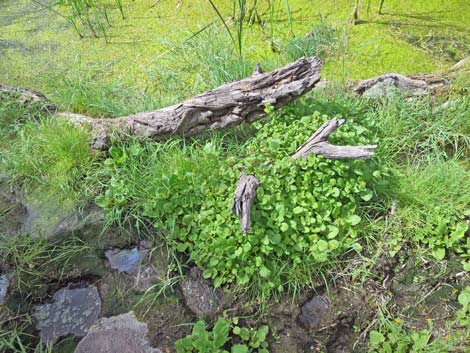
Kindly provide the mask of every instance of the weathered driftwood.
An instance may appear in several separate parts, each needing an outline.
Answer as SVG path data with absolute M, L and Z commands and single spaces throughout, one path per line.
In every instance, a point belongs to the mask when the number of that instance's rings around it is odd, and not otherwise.
M 336 118 L 328 121 L 319 128 L 303 145 L 298 148 L 292 157 L 292 159 L 296 159 L 300 157 L 307 158 L 311 153 L 322 155 L 326 158 L 333 159 L 365 159 L 374 156 L 373 150 L 377 147 L 377 145 L 355 146 L 341 146 L 333 145 L 328 142 L 328 137 L 339 127 L 344 124 L 345 120 Z
M 251 207 L 256 196 L 256 190 L 260 184 L 258 179 L 254 175 L 250 175 L 242 174 L 239 179 L 237 185 L 232 206 L 232 213 L 240 217 L 241 227 L 243 232 L 247 234 L 250 230 L 251 224 Z
M 222 129 L 240 124 L 244 122 L 252 122 L 265 115 L 265 107 L 268 103 L 277 108 L 286 104 L 311 90 L 320 79 L 321 61 L 316 57 L 301 59 L 268 73 L 263 73 L 259 67 L 251 77 L 223 85 L 215 89 L 196 96 L 178 104 L 158 110 L 146 112 L 114 119 L 95 119 L 79 115 L 63 113 L 59 115 L 75 123 L 89 125 L 95 139 L 94 147 L 105 146 L 109 135 L 113 131 L 134 135 L 141 138 L 156 139 L 160 137 L 175 135 L 189 135 L 208 130 Z
M 33 90 L 17 87 L 7 86 L 9 85 L 0 84 L 0 101 L 2 98 L 2 96 L 13 97 L 21 104 L 35 104 L 40 108 L 49 112 L 55 112 L 57 108 L 55 104 L 48 100 L 46 96 L 39 92 Z
M 307 158 L 311 153 L 322 155 L 326 158 L 331 159 L 366 159 L 374 156 L 374 150 L 378 145 L 352 146 L 341 146 L 333 145 L 328 142 L 328 137 L 346 121 L 343 119 L 337 119 L 335 118 L 328 121 L 324 124 L 301 146 L 296 151 L 291 157 L 294 160 L 298 158 Z M 256 190 L 261 182 L 253 175 L 248 175 L 242 174 L 238 182 L 232 207 L 232 212 L 239 216 L 242 230 L 244 233 L 248 233 L 251 227 L 251 207 L 256 196 Z

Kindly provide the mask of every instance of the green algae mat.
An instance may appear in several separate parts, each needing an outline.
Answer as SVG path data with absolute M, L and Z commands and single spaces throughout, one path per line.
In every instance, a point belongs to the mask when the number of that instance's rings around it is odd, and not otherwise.
M 162 94 L 160 72 L 172 72 L 168 79 L 184 77 L 182 86 L 192 86 L 185 95 L 197 93 L 201 88 L 193 86 L 198 68 L 193 66 L 191 55 L 184 57 L 178 49 L 190 40 L 204 41 L 203 31 L 227 35 L 219 14 L 226 19 L 226 25 L 234 27 L 231 1 L 217 1 L 218 14 L 207 0 L 160 0 L 124 1 L 121 9 L 112 1 L 102 3 L 106 13 L 106 28 L 100 31 L 102 23 L 95 23 L 94 31 L 79 24 L 78 31 L 70 20 L 71 12 L 69 4 L 74 1 L 54 0 L 1 0 L 0 5 L 0 82 L 38 89 L 54 97 L 56 87 L 68 79 L 79 81 L 84 72 L 90 73 L 93 80 L 104 82 L 117 82 L 128 87 L 140 88 L 155 95 Z M 377 13 L 380 0 L 359 0 L 359 25 L 353 25 L 351 21 L 355 0 L 321 1 L 291 0 L 274 3 L 272 14 L 260 4 L 261 21 L 246 26 L 242 37 L 244 48 L 243 55 L 253 62 L 265 63 L 269 69 L 288 60 L 282 56 L 283 46 L 295 37 L 303 37 L 320 23 L 326 23 L 334 29 L 337 41 L 322 57 L 325 62 L 323 76 L 328 79 L 342 80 L 364 78 L 387 72 L 396 72 L 407 74 L 437 71 L 446 68 L 470 54 L 470 2 L 463 0 L 421 0 L 417 1 L 385 0 L 381 14 Z M 231 44 L 227 36 L 225 43 Z

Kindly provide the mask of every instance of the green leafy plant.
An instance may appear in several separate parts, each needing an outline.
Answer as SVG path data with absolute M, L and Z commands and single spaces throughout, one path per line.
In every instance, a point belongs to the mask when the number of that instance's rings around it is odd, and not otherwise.
M 262 326 L 258 329 L 242 327 L 237 326 L 238 322 L 237 318 L 230 320 L 219 318 L 212 329 L 208 332 L 206 323 L 202 320 L 195 323 L 191 334 L 175 342 L 175 345 L 177 353 L 246 353 L 254 352 L 263 353 L 268 353 L 268 344 L 266 340 L 269 330 L 268 326 Z
M 239 150 L 224 151 L 224 146 L 209 142 L 181 147 L 176 143 L 145 150 L 136 142 L 128 146 L 114 146 L 106 163 L 104 181 L 105 192 L 96 201 L 116 219 L 125 214 L 137 214 L 151 220 L 174 250 L 187 253 L 198 266 L 204 269 L 203 277 L 213 279 L 216 287 L 234 282 L 243 288 L 251 288 L 259 295 L 267 296 L 309 284 L 312 272 L 348 251 L 362 249 L 357 236 L 361 216 L 358 208 L 359 202 L 368 202 L 375 196 L 370 186 L 387 174 L 370 161 L 335 161 L 312 155 L 308 158 L 294 161 L 289 156 L 328 118 L 317 113 L 300 118 L 289 112 L 281 114 L 270 112 L 270 121 L 256 123 L 257 135 Z M 238 220 L 230 211 L 234 190 L 241 170 L 256 175 L 261 182 L 252 211 L 252 231 L 243 235 Z M 361 144 L 373 142 L 367 134 L 368 128 L 352 120 L 332 137 L 333 144 Z
M 464 326 L 468 328 L 470 328 L 470 286 L 466 286 L 461 292 L 458 297 L 458 300 L 462 307 L 457 313 L 457 317 L 460 323 Z
M 446 342 L 446 340 L 433 337 L 432 328 L 427 328 L 420 330 L 410 329 L 406 329 L 399 320 L 393 321 L 385 320 L 380 330 L 372 330 L 369 334 L 369 352 L 374 353 L 407 353 L 411 352 L 416 353 L 421 353 L 444 352 L 450 350 L 450 342 Z

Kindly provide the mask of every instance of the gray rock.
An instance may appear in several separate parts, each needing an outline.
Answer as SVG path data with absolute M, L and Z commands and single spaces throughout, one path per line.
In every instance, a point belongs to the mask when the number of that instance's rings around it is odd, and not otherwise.
M 65 234 L 75 232 L 80 230 L 87 226 L 93 225 L 100 222 L 104 219 L 105 215 L 104 211 L 96 205 L 93 205 L 81 212 L 77 212 L 60 220 L 56 225 L 52 233 L 52 236 L 56 236 L 61 234 Z
M 37 306 L 34 315 L 37 321 L 36 327 L 40 332 L 40 336 L 43 341 L 50 345 L 54 344 L 59 337 L 71 334 L 77 337 L 81 337 L 85 336 L 89 329 L 97 319 L 101 310 L 101 299 L 95 286 L 89 286 L 84 288 L 79 288 L 69 289 L 68 287 L 60 289 L 54 294 L 52 303 Z
M 134 277 L 134 287 L 137 291 L 141 292 L 145 292 L 151 287 L 152 287 L 154 283 L 162 279 L 162 275 L 154 265 L 150 264 L 144 267 L 141 267 Z
M 415 96 L 425 95 L 430 93 L 430 87 L 424 80 L 412 79 L 402 75 L 394 73 L 389 73 L 377 77 L 361 81 L 354 89 L 355 92 L 365 97 L 374 98 L 383 97 L 388 95 L 394 91 L 398 91 Z
M 87 334 L 79 343 L 74 352 L 77 353 L 161 353 L 161 351 L 151 347 L 147 337 L 148 329 L 146 324 L 138 321 L 135 317 L 133 311 L 113 317 L 99 319 L 89 330 Z
M 57 225 L 61 223 L 63 219 L 70 217 L 76 212 L 73 206 L 60 203 L 55 200 L 23 200 L 23 204 L 25 204 L 27 211 L 27 217 L 21 231 L 35 237 L 44 237 L 48 238 L 54 235 Z
M 81 230 L 87 226 L 95 224 L 104 219 L 104 213 L 98 206 L 91 206 L 82 211 L 77 211 L 74 204 L 70 202 L 59 202 L 55 200 L 42 199 L 44 200 L 24 200 L 23 202 L 26 206 L 27 212 L 27 216 L 21 231 L 36 237 L 44 237 L 49 238 L 67 234 Z
M 124 272 L 128 274 L 135 274 L 139 272 L 139 269 L 142 263 L 146 258 L 148 254 L 148 250 L 144 249 L 140 249 L 136 246 L 135 248 L 120 250 L 122 249 L 115 249 L 106 251 L 105 255 L 109 263 L 111 268 L 119 270 L 120 272 Z
M 0 276 L 0 305 L 4 304 L 6 301 L 6 297 L 8 289 L 10 283 L 8 278 L 6 274 L 4 274 Z
M 189 275 L 184 279 L 181 285 L 181 290 L 185 300 L 186 305 L 198 318 L 211 318 L 221 309 L 224 303 L 223 294 L 220 289 L 216 290 L 205 280 L 203 279 L 200 271 L 194 266 L 190 271 Z
M 299 318 L 300 323 L 308 329 L 314 329 L 319 327 L 323 318 L 327 315 L 330 305 L 327 296 L 319 295 L 314 297 L 305 303 L 301 308 L 301 312 Z

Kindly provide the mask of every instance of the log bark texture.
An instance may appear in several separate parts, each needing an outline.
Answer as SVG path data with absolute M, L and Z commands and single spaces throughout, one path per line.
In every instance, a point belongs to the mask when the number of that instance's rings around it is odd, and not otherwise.
M 97 119 L 75 114 L 63 113 L 59 116 L 81 125 L 90 125 L 94 138 L 93 148 L 100 149 L 106 145 L 109 134 L 113 131 L 122 132 L 144 138 L 154 139 L 174 135 L 190 135 L 209 130 L 221 129 L 238 125 L 244 122 L 252 122 L 265 115 L 264 109 L 268 103 L 278 108 L 290 102 L 314 88 L 320 79 L 321 61 L 315 57 L 301 59 L 268 73 L 263 73 L 260 68 L 250 77 L 223 85 L 215 89 L 196 96 L 176 105 L 153 111 L 144 112 L 114 119 Z
M 254 175 L 250 175 L 242 174 L 239 179 L 237 185 L 232 206 L 232 213 L 240 217 L 241 228 L 244 233 L 249 233 L 251 226 L 251 207 L 253 203 L 256 196 L 256 191 L 260 183 L 258 179 Z
M 291 157 L 294 160 L 301 157 L 305 158 L 312 153 L 322 155 L 326 158 L 331 159 L 365 159 L 375 156 L 373 151 L 378 145 L 353 146 L 341 146 L 333 145 L 328 142 L 328 137 L 339 127 L 344 124 L 345 120 L 343 119 L 332 119 L 323 124 L 302 146 L 301 145 Z
M 55 104 L 48 100 L 46 96 L 39 92 L 32 90 L 18 87 L 14 87 L 6 85 L 0 83 L 0 101 L 2 98 L 2 96 L 12 97 L 21 104 L 32 104 L 36 105 L 41 109 L 51 113 L 56 112 L 57 108 Z

